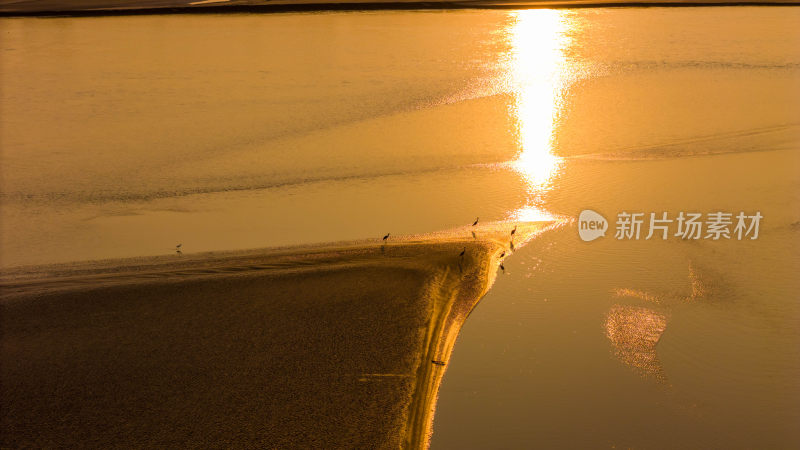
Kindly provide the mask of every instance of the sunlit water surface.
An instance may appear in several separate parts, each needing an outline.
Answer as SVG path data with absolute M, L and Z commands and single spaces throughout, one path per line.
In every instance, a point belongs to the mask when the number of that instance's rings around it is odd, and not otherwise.
M 580 242 L 573 222 L 540 237 L 506 261 L 506 271 L 464 326 L 442 386 L 434 423 L 433 448 L 739 447 L 746 448 L 797 447 L 800 418 L 800 284 L 800 119 L 800 12 L 792 8 L 695 8 L 302 14 L 68 19 L 2 19 L 0 97 L 2 266 L 170 253 L 179 242 L 187 252 L 298 244 L 440 230 L 480 220 L 534 220 L 546 217 L 573 217 L 588 207 L 613 220 L 619 211 L 658 212 L 760 211 L 765 216 L 758 241 L 616 241 L 612 234 L 591 243 Z

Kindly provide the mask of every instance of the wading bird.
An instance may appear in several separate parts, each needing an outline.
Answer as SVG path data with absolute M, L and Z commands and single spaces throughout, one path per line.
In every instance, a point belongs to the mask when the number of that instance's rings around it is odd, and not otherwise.
M 511 232 L 511 236 L 515 235 L 517 228 L 516 224 L 514 228 Z
M 386 241 L 387 241 L 390 235 L 390 233 L 387 233 L 383 238 L 384 243 Z
M 477 225 L 479 221 L 479 217 L 476 217 L 476 218 L 473 224 L 472 225 L 472 226 L 476 226 Z
M 464 248 L 460 254 L 458 255 L 463 259 L 464 256 L 466 251 L 466 247 L 464 247 Z

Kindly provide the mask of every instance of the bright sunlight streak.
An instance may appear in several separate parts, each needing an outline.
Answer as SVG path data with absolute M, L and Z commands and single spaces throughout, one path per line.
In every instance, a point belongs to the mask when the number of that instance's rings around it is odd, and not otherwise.
M 566 78 L 570 70 L 563 51 L 569 44 L 569 39 L 565 34 L 568 25 L 563 12 L 552 10 L 526 10 L 515 13 L 516 19 L 508 31 L 511 48 L 509 59 L 509 70 L 515 99 L 511 110 L 517 127 L 519 151 L 517 158 L 511 164 L 524 178 L 530 195 L 529 205 L 512 213 L 513 218 L 520 220 L 542 220 L 552 217 L 535 206 L 537 197 L 546 189 L 561 169 L 562 160 L 553 154 L 554 136 L 563 100 L 563 92 L 567 85 Z

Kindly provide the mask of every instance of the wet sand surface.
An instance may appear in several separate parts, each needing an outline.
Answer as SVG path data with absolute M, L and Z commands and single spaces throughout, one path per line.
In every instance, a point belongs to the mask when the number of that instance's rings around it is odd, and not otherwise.
M 446 238 L 398 242 L 287 249 L 231 255 L 187 255 L 185 261 L 157 258 L 19 270 L 5 273 L 2 283 L 2 447 L 107 446 L 242 446 L 338 448 L 388 448 L 426 446 L 436 391 L 456 334 L 471 309 L 490 286 L 504 242 L 492 236 L 506 236 L 511 225 L 500 225 L 477 240 L 464 231 Z M 520 228 L 518 244 L 540 229 L 539 224 Z

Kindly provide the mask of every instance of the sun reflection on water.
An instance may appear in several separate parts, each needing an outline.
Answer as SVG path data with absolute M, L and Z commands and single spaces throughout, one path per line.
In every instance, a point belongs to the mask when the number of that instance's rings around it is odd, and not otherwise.
M 511 49 L 508 56 L 508 75 L 514 99 L 510 112 L 515 122 L 519 151 L 515 160 L 510 163 L 511 167 L 521 175 L 527 185 L 528 205 L 511 213 L 511 218 L 518 220 L 550 220 L 553 216 L 541 208 L 541 195 L 552 186 L 553 181 L 562 169 L 563 160 L 553 153 L 559 117 L 563 108 L 565 91 L 568 86 L 569 75 L 573 70 L 564 53 L 570 44 L 570 39 L 566 32 L 570 24 L 565 12 L 553 10 L 527 10 L 515 12 L 515 20 L 507 32 Z

